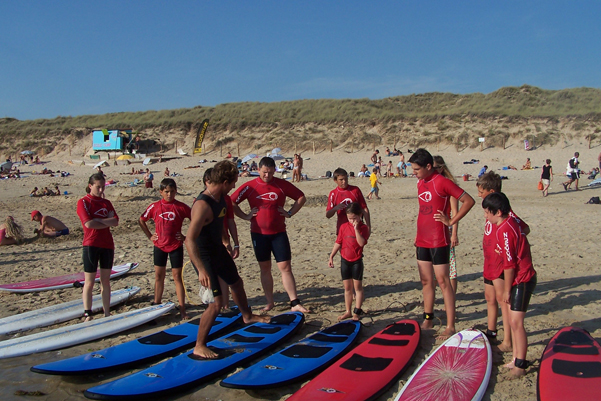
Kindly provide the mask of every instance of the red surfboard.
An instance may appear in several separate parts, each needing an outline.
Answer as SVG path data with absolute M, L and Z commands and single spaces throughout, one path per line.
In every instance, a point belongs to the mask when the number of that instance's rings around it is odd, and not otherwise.
M 575 400 L 579 401 L 601 399 L 601 346 L 586 330 L 576 327 L 566 327 L 556 333 L 544 350 L 539 369 L 537 388 L 538 399 L 542 401 L 555 400 Z
M 79 272 L 68 275 L 53 277 L 30 281 L 10 284 L 0 285 L 0 291 L 4 291 L 20 293 L 24 293 L 35 292 L 81 286 L 85 280 L 84 272 Z M 114 266 L 111 271 L 111 279 L 122 275 L 137 267 L 139 263 L 127 263 L 122 265 Z M 100 281 L 100 270 L 98 270 L 96 276 L 96 282 Z
M 414 358 L 419 344 L 421 331 L 418 323 L 412 320 L 402 320 L 396 323 L 392 324 L 362 343 L 291 396 L 287 401 L 348 400 L 370 400 L 374 399 L 386 391 L 389 386 L 395 382 L 406 369 Z

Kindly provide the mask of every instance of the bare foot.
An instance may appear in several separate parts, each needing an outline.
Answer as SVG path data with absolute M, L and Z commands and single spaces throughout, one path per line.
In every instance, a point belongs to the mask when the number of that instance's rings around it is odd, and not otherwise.
M 512 346 L 511 344 L 508 345 L 504 343 L 500 343 L 502 344 L 498 345 L 498 349 L 502 352 L 511 352 L 513 351 Z
M 436 340 L 442 341 L 446 340 L 456 333 L 455 329 L 450 327 L 447 327 L 442 334 L 439 334 L 436 338 Z
M 508 379 L 511 380 L 517 379 L 525 375 L 526 374 L 525 369 L 517 368 L 518 367 L 513 367 L 510 372 L 508 376 Z
M 350 311 L 346 311 L 344 314 L 338 317 L 338 321 L 343 321 L 341 320 L 347 319 L 351 317 L 352 317 L 352 315 Z
M 88 322 L 94 319 L 93 318 L 92 316 L 88 316 L 84 318 L 84 322 Z
M 265 312 L 267 312 L 273 309 L 274 308 L 274 304 L 272 303 L 268 304 L 267 303 L 267 307 L 266 305 L 262 310 Z
M 291 311 L 295 311 L 305 313 L 311 313 L 311 311 L 305 308 L 300 304 L 298 304 L 291 308 Z
M 434 325 L 434 324 L 433 320 L 424 320 L 421 325 L 421 329 L 424 330 L 432 329 Z
M 512 361 L 508 363 L 503 365 L 504 368 L 510 369 L 514 369 L 515 367 L 515 359 L 512 359 Z
M 251 314 L 250 318 L 247 318 L 243 317 L 244 323 L 254 323 L 258 322 L 265 323 L 269 323 L 271 319 L 271 317 L 266 315 L 259 315 Z
M 218 354 L 213 351 L 207 347 L 206 346 L 202 346 L 196 345 L 196 346 L 193 351 L 193 353 L 189 356 L 193 359 L 214 359 L 218 358 Z

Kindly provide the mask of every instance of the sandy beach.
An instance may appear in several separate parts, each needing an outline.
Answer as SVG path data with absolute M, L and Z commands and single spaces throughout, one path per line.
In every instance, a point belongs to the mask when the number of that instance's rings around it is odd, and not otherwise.
M 535 400 L 538 363 L 545 346 L 557 330 L 568 325 L 584 326 L 596 339 L 601 339 L 601 273 L 597 270 L 599 257 L 599 205 L 584 204 L 593 196 L 601 196 L 601 187 L 590 188 L 585 174 L 580 180 L 581 191 L 564 191 L 565 167 L 575 151 L 580 152 L 581 167 L 585 172 L 598 165 L 599 145 L 589 150 L 585 140 L 527 151 L 517 142 L 505 148 L 469 149 L 459 152 L 452 145 L 431 146 L 429 152 L 443 156 L 460 186 L 476 199 L 476 205 L 459 225 L 460 245 L 456 248 L 459 286 L 457 297 L 457 329 L 477 328 L 486 329 L 486 304 L 483 293 L 482 266 L 482 241 L 484 218 L 474 179 L 483 165 L 509 179 L 503 181 L 503 190 L 510 199 L 514 211 L 530 225 L 529 241 L 539 281 L 524 322 L 529 338 L 528 360 L 533 363 L 522 380 L 510 381 L 501 366 L 512 358 L 493 349 L 494 366 L 484 400 Z M 94 172 L 92 165 L 69 164 L 68 160 L 85 158 L 52 153 L 42 159 L 46 164 L 21 166 L 22 179 L 0 180 L 0 205 L 3 217 L 11 215 L 22 225 L 28 239 L 24 245 L 0 247 L 0 284 L 12 283 L 82 271 L 81 246 L 83 233 L 76 211 L 76 201 L 83 196 L 88 177 Z M 365 250 L 365 296 L 362 342 L 390 323 L 407 318 L 422 321 L 422 296 L 413 243 L 416 230 L 417 206 L 416 178 L 383 178 L 379 200 L 368 201 L 373 230 Z M 287 222 L 292 249 L 292 264 L 300 299 L 313 311 L 293 342 L 333 324 L 344 309 L 344 295 L 339 269 L 328 268 L 328 256 L 335 239 L 335 219 L 325 218 L 325 202 L 335 182 L 320 177 L 340 166 L 356 174 L 363 163 L 368 164 L 372 152 L 363 150 L 352 154 L 340 149 L 303 152 L 308 180 L 297 184 L 309 199 L 303 209 Z M 106 189 L 106 196 L 113 204 L 120 218 L 120 225 L 112 231 L 116 246 L 114 263 L 139 262 L 140 268 L 112 282 L 113 290 L 135 285 L 143 288 L 136 297 L 111 311 L 117 313 L 148 306 L 153 296 L 154 279 L 152 245 L 138 226 L 138 219 L 148 204 L 159 199 L 158 190 L 126 186 L 143 175 L 129 175 L 131 167 L 142 168 L 141 164 L 114 167 L 112 160 L 103 172 L 118 183 Z M 101 340 L 57 351 L 3 360 L 0 366 L 0 399 L 22 399 L 16 391 L 41 392 L 40 400 L 83 400 L 85 389 L 128 373 L 121 370 L 110 374 L 72 378 L 40 375 L 29 371 L 30 366 L 115 345 L 179 323 L 179 315 L 174 311 L 153 323 Z M 216 152 L 195 156 L 182 156 L 148 166 L 155 175 L 155 188 L 163 177 L 165 167 L 178 174 L 179 200 L 188 203 L 202 190 L 201 179 L 204 170 L 223 158 Z M 305 383 L 299 383 L 271 390 L 248 392 L 220 387 L 218 379 L 170 399 L 187 400 L 284 400 Z M 81 297 L 81 289 L 69 289 L 27 294 L 0 293 L 0 318 Z M 241 255 L 236 261 L 252 307 L 258 309 L 266 304 L 251 243 L 248 222 L 236 218 L 240 237 Z M 39 224 L 29 220 L 32 209 L 57 218 L 71 229 L 70 235 L 56 239 L 37 239 L 32 232 Z M 437 330 L 423 331 L 419 351 L 408 371 L 378 399 L 392 400 L 415 369 L 437 346 L 435 338 Z M 190 317 L 198 316 L 203 310 L 198 297 L 198 281 L 191 267 L 186 266 L 184 273 Z M 555 175 L 547 198 L 537 188 L 542 166 L 547 158 L 551 159 Z M 288 299 L 282 287 L 279 273 L 275 268 L 276 314 L 288 310 Z M 34 186 L 53 188 L 57 185 L 66 195 L 47 197 L 28 197 Z M 163 300 L 177 301 L 173 282 L 168 271 Z M 36 175 L 43 167 L 70 172 L 68 178 Z M 369 190 L 369 179 L 351 177 L 350 184 L 359 186 L 366 196 Z M 436 313 L 445 325 L 441 293 L 438 289 Z M 387 157 L 379 146 L 383 160 L 396 166 L 399 157 Z M 529 156 L 535 169 L 519 171 Z M 516 166 L 519 170 L 501 170 L 508 165 Z M 479 160 L 478 164 L 463 164 L 471 159 Z M 293 152 L 284 150 L 284 156 L 292 156 Z M 464 173 L 473 177 L 463 182 Z M 499 337 L 504 335 L 499 322 Z

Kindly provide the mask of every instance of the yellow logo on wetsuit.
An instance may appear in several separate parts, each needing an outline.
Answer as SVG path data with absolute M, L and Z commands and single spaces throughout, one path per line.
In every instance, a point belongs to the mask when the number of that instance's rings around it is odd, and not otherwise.
M 226 211 L 228 210 L 224 207 L 220 213 L 218 217 L 219 218 L 226 216 Z

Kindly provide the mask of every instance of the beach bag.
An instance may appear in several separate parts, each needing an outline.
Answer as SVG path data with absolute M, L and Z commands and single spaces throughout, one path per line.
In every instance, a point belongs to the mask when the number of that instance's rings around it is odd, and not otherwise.
M 349 171 L 349 176 L 351 177 L 355 177 L 355 173 L 351 171 L 350 173 Z
M 569 160 L 569 167 L 573 169 L 577 167 L 576 166 L 574 158 L 573 158 Z
M 331 178 L 332 176 L 332 172 L 330 171 L 326 171 L 325 176 L 327 178 Z
M 589 201 L 586 203 L 591 204 L 601 204 L 601 200 L 600 197 L 596 196 L 598 197 L 591 197 Z
M 539 180 L 538 185 L 538 190 L 543 190 L 544 188 L 544 186 L 541 180 L 540 182 Z

